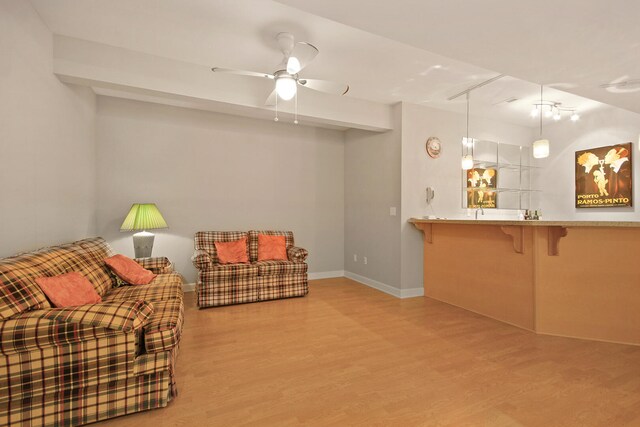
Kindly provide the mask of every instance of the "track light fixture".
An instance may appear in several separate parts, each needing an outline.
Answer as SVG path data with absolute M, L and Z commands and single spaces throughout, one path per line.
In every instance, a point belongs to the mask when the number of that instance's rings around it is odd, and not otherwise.
M 536 118 L 542 115 L 546 118 L 553 118 L 554 121 L 560 121 L 565 114 L 569 115 L 571 121 L 575 122 L 579 120 L 580 116 L 575 108 L 563 107 L 561 103 L 541 99 L 534 104 L 530 114 L 532 118 Z

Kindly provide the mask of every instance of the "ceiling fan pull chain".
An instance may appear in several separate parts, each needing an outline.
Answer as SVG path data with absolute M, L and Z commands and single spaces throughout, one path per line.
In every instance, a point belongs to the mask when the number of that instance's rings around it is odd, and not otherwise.
M 278 95 L 276 95 L 275 102 L 275 116 L 274 121 L 277 122 L 279 121 L 278 114 Z
M 298 93 L 296 90 L 295 99 L 295 103 L 294 120 L 294 124 L 298 125 Z

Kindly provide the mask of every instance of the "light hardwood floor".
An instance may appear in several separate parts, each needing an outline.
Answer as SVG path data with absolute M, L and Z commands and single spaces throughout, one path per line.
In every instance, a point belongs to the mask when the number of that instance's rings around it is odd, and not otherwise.
M 105 421 L 99 426 L 457 426 L 640 426 L 640 347 L 541 336 L 426 298 L 400 300 L 347 279 L 325 279 L 311 282 L 309 296 L 302 298 L 197 310 L 191 294 L 186 294 L 186 322 L 176 369 L 180 396 L 165 408 Z

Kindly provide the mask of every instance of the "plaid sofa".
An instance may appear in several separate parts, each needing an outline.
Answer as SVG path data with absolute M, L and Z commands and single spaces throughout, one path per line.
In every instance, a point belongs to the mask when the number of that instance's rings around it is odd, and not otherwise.
M 76 426 L 144 410 L 163 407 L 177 394 L 174 368 L 183 322 L 182 276 L 175 274 L 167 258 L 147 258 L 135 260 L 158 275 L 149 285 L 115 287 L 116 282 L 103 260 L 114 252 L 102 238 L 91 238 L 0 260 L 0 425 L 45 426 Z M 39 277 L 59 275 L 71 271 L 80 272 L 90 281 L 103 299 L 102 303 L 66 308 L 53 308 L 34 280 Z
M 302 296 L 308 294 L 307 265 L 305 261 L 309 252 L 294 245 L 293 233 L 289 231 L 202 231 L 195 234 L 195 250 L 192 261 L 198 272 L 198 279 L 196 285 L 196 299 L 198 307 L 209 307 Z M 285 236 L 288 261 L 258 261 L 258 234 L 277 235 Z M 216 254 L 215 242 L 226 242 L 247 238 L 247 248 L 250 263 L 230 264 L 220 264 Z

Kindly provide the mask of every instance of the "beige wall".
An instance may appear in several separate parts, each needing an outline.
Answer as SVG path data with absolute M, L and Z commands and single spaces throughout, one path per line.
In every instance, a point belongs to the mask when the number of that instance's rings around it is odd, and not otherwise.
M 0 256 L 7 256 L 17 252 L 86 237 L 95 233 L 95 196 L 96 178 L 94 166 L 95 158 L 94 124 L 95 120 L 95 97 L 91 89 L 64 85 L 52 74 L 52 35 L 28 1 L 1 1 L 0 6 L 0 155 L 2 161 L 0 168 Z
M 338 131 L 241 117 L 106 97 L 98 97 L 97 133 L 99 198 L 98 203 L 98 232 L 110 241 L 116 250 L 127 255 L 133 255 L 131 233 L 119 233 L 119 227 L 131 204 L 135 202 L 156 202 L 171 228 L 157 231 L 154 255 L 169 256 L 190 283 L 194 281 L 196 273 L 189 260 L 193 250 L 193 234 L 199 230 L 285 229 L 294 231 L 297 244 L 309 250 L 309 272 L 343 271 L 344 231 L 344 133 Z
M 351 130 L 346 132 L 345 146 L 345 269 L 371 285 L 400 297 L 420 295 L 423 289 L 422 281 L 423 254 L 421 233 L 406 221 L 410 218 L 433 214 L 441 217 L 456 218 L 465 217 L 467 213 L 461 206 L 461 194 L 460 143 L 465 131 L 465 115 L 406 103 L 394 105 L 394 131 L 378 133 Z M 474 121 L 472 137 L 520 145 L 530 145 L 535 134 L 531 128 L 481 118 Z M 437 159 L 428 158 L 425 149 L 426 139 L 431 136 L 439 137 L 443 145 L 442 156 Z M 434 187 L 436 195 L 432 210 L 428 210 L 425 198 L 426 186 Z M 488 217 L 517 217 L 516 211 L 501 210 L 486 213 Z M 390 216 L 389 207 L 397 207 L 397 217 Z M 363 264 L 363 256 L 367 256 L 368 264 Z M 353 254 L 358 254 L 358 261 L 354 261 Z
M 435 215 L 439 217 L 456 218 L 465 217 L 467 213 L 461 206 L 461 141 L 466 131 L 466 115 L 410 104 L 402 103 L 402 213 L 400 225 L 401 229 L 401 281 L 403 289 L 422 288 L 423 254 L 421 233 L 406 221 L 412 217 L 420 217 L 424 215 Z M 483 118 L 471 117 L 470 136 L 474 138 L 518 145 L 531 145 L 535 132 L 530 128 Z M 426 139 L 431 136 L 437 136 L 442 142 L 442 155 L 437 159 L 432 159 L 426 154 L 425 147 Z M 508 218 L 518 216 L 515 211 L 502 210 L 491 212 L 487 211 L 485 217 Z M 429 210 L 425 200 L 425 189 L 428 185 L 435 189 L 433 210 Z
M 401 104 L 396 104 L 393 109 L 393 120 L 396 130 L 380 133 L 355 130 L 346 131 L 345 140 L 345 256 L 344 260 L 345 270 L 397 289 L 400 289 L 400 237 L 399 233 L 400 205 L 400 151 L 401 137 L 400 126 Z M 390 207 L 396 207 L 397 212 L 396 216 L 390 216 Z M 356 253 L 358 261 L 353 261 Z M 367 265 L 363 263 L 367 256 Z
M 541 181 L 541 186 L 543 191 L 542 206 L 545 219 L 570 220 L 635 221 L 640 220 L 640 209 L 638 209 L 638 188 L 640 181 L 640 115 L 617 108 L 610 107 L 584 116 L 577 122 L 564 121 L 544 127 L 545 135 L 550 141 L 550 156 L 542 162 L 545 168 Z M 575 151 L 585 149 L 617 144 L 633 142 L 632 160 L 634 164 L 633 171 L 634 207 L 624 208 L 600 208 L 576 209 L 574 204 L 575 186 Z

